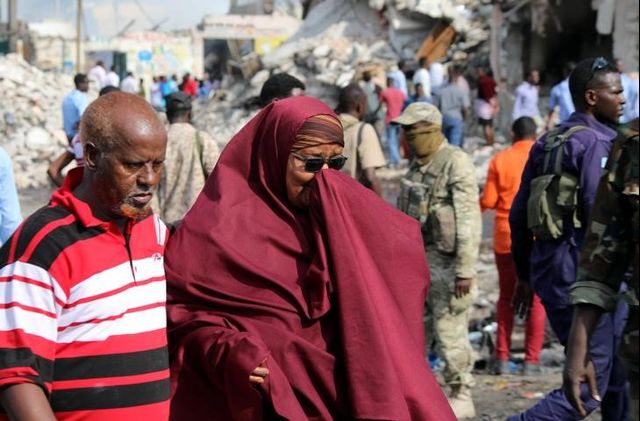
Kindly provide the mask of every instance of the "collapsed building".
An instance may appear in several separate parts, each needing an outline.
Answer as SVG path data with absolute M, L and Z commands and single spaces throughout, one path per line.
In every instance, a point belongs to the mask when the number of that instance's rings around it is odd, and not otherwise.
M 528 68 L 545 69 L 548 85 L 558 80 L 563 61 L 600 54 L 606 57 L 623 56 L 629 70 L 638 67 L 638 6 L 635 0 L 594 1 L 591 8 L 577 0 L 352 0 L 232 0 L 229 16 L 206 16 L 196 28 L 173 33 L 148 32 L 124 33 L 110 40 L 94 39 L 84 45 L 86 68 L 96 59 L 106 59 L 107 64 L 120 63 L 120 70 L 133 70 L 150 82 L 151 75 L 177 73 L 190 70 L 199 77 L 221 73 L 222 87 L 212 99 L 198 102 L 194 121 L 223 145 L 257 111 L 247 106 L 269 76 L 277 72 L 289 72 L 307 84 L 307 93 L 334 105 L 338 88 L 358 79 L 364 70 L 371 71 L 380 83 L 384 85 L 384 75 L 401 59 L 409 60 L 415 67 L 418 58 L 464 63 L 471 80 L 477 65 L 489 65 L 500 82 L 504 97 L 503 114 L 497 120 L 503 131 L 510 125 L 509 93 L 522 79 Z M 48 71 L 44 73 L 16 57 L 0 58 L 0 84 L 8 94 L 1 99 L 5 117 L 0 122 L 1 145 L 8 149 L 16 161 L 19 188 L 46 185 L 46 165 L 64 147 L 55 132 L 61 128 L 60 100 L 72 87 L 70 74 L 75 67 L 73 46 L 76 41 L 70 28 L 49 23 L 35 26 L 23 43 L 31 62 Z

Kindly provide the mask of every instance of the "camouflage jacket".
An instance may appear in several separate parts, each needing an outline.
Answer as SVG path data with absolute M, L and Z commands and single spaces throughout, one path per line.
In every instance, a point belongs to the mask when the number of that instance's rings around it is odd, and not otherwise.
M 459 148 L 444 143 L 428 164 L 422 166 L 414 162 L 401 182 L 401 191 L 398 201 L 398 208 L 418 220 L 421 225 L 425 248 L 430 251 L 436 251 L 441 255 L 455 259 L 456 278 L 475 278 L 475 269 L 481 234 L 481 220 L 474 164 L 468 155 Z
M 173 123 L 169 128 L 167 135 L 167 146 L 164 167 L 157 193 L 152 202 L 153 209 L 165 222 L 172 223 L 183 218 L 195 201 L 203 187 L 208 176 L 216 164 L 219 154 L 219 149 L 216 142 L 206 133 L 195 129 L 190 123 Z
M 618 136 L 610 154 L 606 168 L 599 184 L 580 260 L 577 281 L 571 288 L 571 300 L 573 304 L 584 303 L 593 304 L 610 311 L 615 308 L 620 285 L 627 271 L 632 267 L 632 283 L 638 293 L 638 265 L 639 253 L 638 244 L 639 218 L 638 214 L 639 198 L 639 146 L 638 133 L 634 132 L 626 136 Z

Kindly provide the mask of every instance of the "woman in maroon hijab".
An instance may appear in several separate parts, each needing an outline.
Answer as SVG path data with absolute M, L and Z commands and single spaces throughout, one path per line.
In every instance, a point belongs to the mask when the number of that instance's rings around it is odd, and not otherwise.
M 294 420 L 455 420 L 454 416 L 423 357 L 422 310 L 429 279 L 418 224 L 336 169 L 344 164 L 342 128 L 335 114 L 321 101 L 308 97 L 293 97 L 272 103 L 251 120 L 228 144 L 202 192 L 167 247 L 166 262 L 173 394 L 170 418 L 177 420 L 244 420 L 283 419 Z

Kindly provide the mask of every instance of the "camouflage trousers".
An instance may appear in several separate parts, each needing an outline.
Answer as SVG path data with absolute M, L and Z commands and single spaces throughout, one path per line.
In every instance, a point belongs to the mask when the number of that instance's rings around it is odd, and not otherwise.
M 428 250 L 428 257 L 431 282 L 427 298 L 425 322 L 427 341 L 428 347 L 435 338 L 436 344 L 436 352 L 445 364 L 443 375 L 447 385 L 453 387 L 462 386 L 473 387 L 475 383 L 471 373 L 474 365 L 473 353 L 468 335 L 469 310 L 477 294 L 477 286 L 474 281 L 472 285 L 471 293 L 459 299 L 454 295 L 455 275 L 454 258 L 440 254 L 436 251 Z

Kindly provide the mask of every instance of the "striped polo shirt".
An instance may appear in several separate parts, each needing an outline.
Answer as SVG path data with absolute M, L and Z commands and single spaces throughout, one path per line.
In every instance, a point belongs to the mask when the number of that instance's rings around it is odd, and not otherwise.
M 82 169 L 72 170 L 61 188 L 53 193 L 50 204 L 31 215 L 0 250 L 0 387 L 21 383 L 35 383 L 44 389 L 58 420 L 162 420 L 168 418 L 169 400 L 169 374 L 166 335 L 166 291 L 163 258 L 168 230 L 158 217 L 150 216 L 136 223 L 129 222 L 124 236 L 115 224 L 95 218 L 88 205 L 75 197 L 72 191 L 82 178 Z

